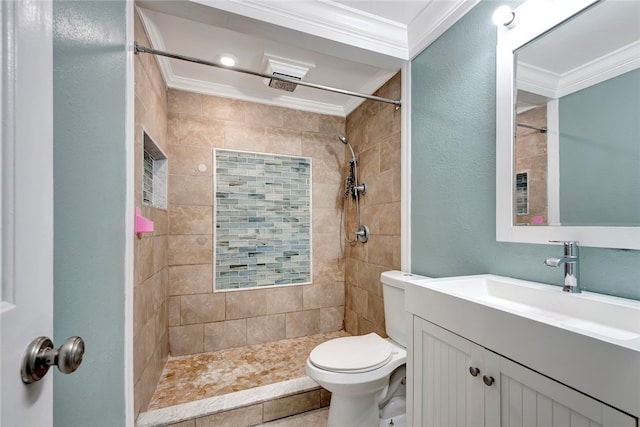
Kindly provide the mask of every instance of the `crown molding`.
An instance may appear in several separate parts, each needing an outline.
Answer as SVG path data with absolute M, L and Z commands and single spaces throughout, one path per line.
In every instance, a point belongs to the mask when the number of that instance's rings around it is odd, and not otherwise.
M 547 70 L 524 63 L 518 63 L 518 88 L 550 98 L 555 99 L 559 98 L 610 79 L 640 67 L 640 40 L 630 44 L 573 69 L 563 74 L 554 73 Z
M 264 97 L 249 95 L 231 86 L 223 85 L 205 81 L 176 76 L 172 76 L 168 83 L 168 87 L 175 89 L 215 96 L 236 99 L 249 102 L 264 104 L 316 113 L 328 115 L 346 117 L 345 108 L 339 105 L 324 103 L 296 98 L 285 95 L 279 95 L 275 97 Z
M 256 0 L 227 0 L 223 1 L 209 0 L 191 0 L 192 2 L 274 24 L 334 41 L 384 54 L 401 59 L 408 59 L 407 38 L 407 29 L 405 25 L 333 2 L 303 2 L 291 1 L 267 2 Z
M 407 46 L 408 56 L 404 59 L 412 59 L 416 56 L 432 43 L 476 5 L 481 0 L 457 0 L 453 1 L 433 1 L 425 8 L 421 12 L 408 26 L 407 31 Z

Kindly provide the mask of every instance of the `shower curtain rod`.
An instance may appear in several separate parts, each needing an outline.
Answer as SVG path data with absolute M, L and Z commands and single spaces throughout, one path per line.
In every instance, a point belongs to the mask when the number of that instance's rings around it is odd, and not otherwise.
M 380 102 L 389 103 L 395 105 L 397 110 L 401 105 L 401 100 L 396 100 L 370 95 L 360 93 L 318 84 L 307 82 L 293 78 L 277 76 L 236 67 L 228 67 L 212 62 L 200 59 L 158 50 L 150 48 L 134 43 L 134 47 L 135 53 L 141 52 L 185 61 L 229 70 L 264 78 L 287 82 L 316 89 L 337 93 L 350 96 L 358 97 Z
M 523 123 L 518 123 L 520 122 L 516 123 L 517 126 L 526 128 L 536 130 L 542 133 L 547 133 L 548 129 L 545 127 L 540 127 Z

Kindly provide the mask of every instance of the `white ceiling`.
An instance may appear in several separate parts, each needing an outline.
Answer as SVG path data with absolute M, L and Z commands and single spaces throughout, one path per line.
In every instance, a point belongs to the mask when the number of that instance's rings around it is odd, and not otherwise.
M 403 0 L 391 1 L 329 0 L 320 1 L 218 0 L 169 1 L 163 0 L 138 0 L 136 4 L 153 48 L 218 63 L 220 54 L 231 54 L 239 59 L 235 67 L 262 72 L 265 53 L 312 64 L 304 80 L 309 82 L 367 94 L 371 94 L 400 69 L 404 63 L 414 57 L 475 5 L 480 0 Z M 363 99 L 300 86 L 292 93 L 267 87 L 262 78 L 158 56 L 161 70 L 168 87 L 346 117 Z
M 543 105 L 550 99 L 556 99 L 617 76 L 640 67 L 640 1 L 606 0 L 598 3 L 518 50 L 518 87 L 538 96 L 531 96 L 526 100 L 527 106 Z M 521 92 L 517 101 L 521 106 Z

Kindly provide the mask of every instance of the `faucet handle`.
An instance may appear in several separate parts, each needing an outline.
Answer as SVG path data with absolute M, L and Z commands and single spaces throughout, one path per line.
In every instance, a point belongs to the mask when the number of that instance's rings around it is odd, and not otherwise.
M 548 242 L 555 243 L 562 243 L 564 246 L 564 252 L 565 256 L 573 256 L 577 257 L 578 253 L 578 248 L 579 242 L 577 241 L 561 241 L 551 240 Z

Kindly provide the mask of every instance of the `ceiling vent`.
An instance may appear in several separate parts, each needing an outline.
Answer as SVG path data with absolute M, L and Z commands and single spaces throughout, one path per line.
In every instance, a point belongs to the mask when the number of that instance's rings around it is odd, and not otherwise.
M 315 64 L 307 63 L 265 53 L 264 56 L 262 69 L 265 74 L 299 80 L 303 80 L 309 70 L 315 68 Z M 265 84 L 270 87 L 290 92 L 293 92 L 298 85 L 292 82 L 270 79 L 264 79 Z

